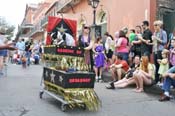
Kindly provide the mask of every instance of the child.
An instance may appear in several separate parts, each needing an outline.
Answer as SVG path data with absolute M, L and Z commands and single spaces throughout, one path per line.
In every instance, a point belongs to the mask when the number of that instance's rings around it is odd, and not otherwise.
M 97 82 L 100 81 L 102 81 L 101 77 L 102 73 L 102 69 L 104 65 L 105 61 L 104 48 L 102 42 L 102 38 L 100 37 L 99 36 L 96 40 L 96 41 L 93 47 L 93 51 L 95 55 L 94 57 L 94 61 L 95 67 L 94 68 L 96 76 L 95 79 L 96 77 Z
M 17 63 L 18 55 L 16 51 L 13 55 L 12 59 L 12 63 L 18 64 Z
M 25 56 L 26 55 L 22 55 L 21 59 L 22 67 L 22 68 L 26 68 L 26 62 L 27 60 Z
M 160 79 L 161 79 L 163 74 L 167 72 L 169 68 L 169 63 L 168 58 L 169 50 L 165 49 L 162 51 L 162 59 L 159 59 L 157 60 L 160 65 L 159 67 L 158 74 L 160 74 Z M 163 81 L 162 79 L 161 81 Z

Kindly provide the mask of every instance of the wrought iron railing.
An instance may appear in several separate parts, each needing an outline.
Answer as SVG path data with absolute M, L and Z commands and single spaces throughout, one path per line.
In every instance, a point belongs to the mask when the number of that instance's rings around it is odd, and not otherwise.
M 38 32 L 42 32 L 41 22 L 37 23 L 34 27 L 34 29 L 33 27 L 30 33 L 30 36 L 32 36 L 36 33 Z
M 73 0 L 60 0 L 57 5 L 57 12 L 63 12 L 61 10 Z
M 45 16 L 41 21 L 41 27 L 44 27 L 48 22 L 48 16 Z

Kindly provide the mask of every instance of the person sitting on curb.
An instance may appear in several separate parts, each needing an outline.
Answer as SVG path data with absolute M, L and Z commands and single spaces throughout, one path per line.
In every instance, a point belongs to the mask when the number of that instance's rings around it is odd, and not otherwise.
M 138 67 L 139 69 L 140 63 L 140 57 L 139 56 L 135 56 L 134 59 L 134 61 L 130 68 L 127 72 L 124 78 L 123 79 L 116 82 L 112 82 L 108 85 L 105 87 L 108 89 L 115 89 L 115 87 L 118 88 L 124 88 L 128 86 L 128 85 L 135 84 L 135 81 L 133 77 L 133 73 Z
M 174 66 L 168 70 L 167 73 L 163 74 L 163 76 L 164 80 L 162 89 L 164 92 L 161 96 L 159 100 L 159 101 L 163 102 L 161 101 L 169 101 L 170 99 L 170 95 L 169 94 L 171 86 L 171 84 L 174 88 L 175 86 L 175 66 Z
M 116 57 L 116 61 L 110 66 L 110 70 L 112 74 L 112 78 L 114 82 L 118 80 L 121 80 L 123 76 L 123 74 L 124 76 L 127 71 L 128 71 L 129 67 L 129 66 L 125 60 L 122 60 L 122 56 L 119 54 L 117 54 Z
M 136 87 L 135 92 L 138 92 L 139 93 L 144 91 L 144 85 L 152 85 L 156 82 L 154 82 L 155 76 L 155 65 L 150 63 L 149 61 L 149 57 L 147 55 L 143 55 L 141 58 L 141 63 L 139 69 L 134 72 L 133 75 L 134 80 L 135 78 Z

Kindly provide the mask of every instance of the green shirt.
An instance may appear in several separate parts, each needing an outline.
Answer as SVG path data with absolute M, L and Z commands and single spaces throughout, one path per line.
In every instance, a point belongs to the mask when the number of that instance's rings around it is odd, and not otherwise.
M 130 43 L 135 40 L 135 38 L 136 34 L 134 33 L 130 33 L 129 36 L 129 41 Z

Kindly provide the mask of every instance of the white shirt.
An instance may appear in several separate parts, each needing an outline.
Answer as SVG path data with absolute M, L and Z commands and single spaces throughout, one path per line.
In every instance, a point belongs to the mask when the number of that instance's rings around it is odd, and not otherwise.
M 75 46 L 75 40 L 74 39 L 70 34 L 66 33 L 65 32 L 66 36 L 66 45 L 69 46 Z
M 112 46 L 113 42 L 112 38 L 108 36 L 106 39 L 105 46 L 106 51 L 109 51 L 107 50 L 112 49 Z
M 5 40 L 5 36 L 0 34 L 0 45 L 4 45 Z

